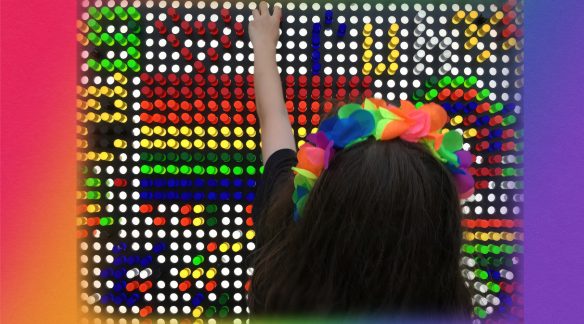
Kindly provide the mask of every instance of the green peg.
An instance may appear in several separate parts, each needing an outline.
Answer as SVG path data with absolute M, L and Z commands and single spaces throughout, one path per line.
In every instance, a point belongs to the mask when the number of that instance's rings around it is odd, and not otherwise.
M 481 244 L 476 244 L 475 246 L 475 250 L 480 253 L 483 254 L 487 254 L 489 251 L 489 247 Z
M 89 32 L 87 36 L 88 40 L 92 42 L 95 46 L 100 46 L 102 43 L 102 41 L 100 37 L 94 33 L 93 32 Z
M 112 72 L 114 69 L 115 68 L 113 64 L 109 59 L 105 58 L 101 60 L 101 64 L 103 68 L 110 72 Z
M 212 165 L 208 166 L 207 166 L 206 170 L 207 174 L 212 175 L 216 175 L 218 171 L 217 167 L 216 167 Z
M 87 23 L 87 24 L 91 29 L 97 33 L 99 33 L 103 31 L 102 27 L 97 21 L 93 19 L 89 19 Z
M 252 166 L 247 166 L 246 169 L 247 174 L 251 175 L 255 175 L 256 173 L 256 168 Z
M 198 175 L 203 175 L 205 171 L 205 170 L 202 166 L 198 165 L 197 165 L 193 167 L 193 173 L 197 174 Z
M 217 154 L 213 153 L 214 152 L 209 152 L 207 155 L 207 160 L 214 163 L 217 162 L 218 158 Z
M 478 80 L 477 77 L 473 76 L 470 76 L 469 78 L 464 81 L 464 86 L 465 88 L 469 88 L 473 86 L 477 83 Z
M 220 155 L 222 161 L 225 162 L 229 162 L 231 158 L 229 154 L 225 152 Z
M 150 162 L 153 161 L 153 155 L 147 152 L 143 152 L 141 153 L 140 154 L 140 160 L 142 161 L 146 161 Z
M 416 109 L 420 108 L 422 106 L 423 106 L 424 103 L 419 101 L 417 103 L 416 101 L 414 105 Z
M 450 84 L 452 88 L 456 88 L 463 84 L 464 82 L 464 77 L 462 76 L 457 76 Z
M 129 61 L 128 59 L 127 65 L 131 70 L 135 72 L 139 72 L 140 70 L 140 66 L 135 60 L 131 59 Z
M 141 29 L 140 25 L 133 21 L 129 21 L 128 24 L 128 28 L 129 32 L 133 34 L 137 34 L 140 33 Z
M 123 34 L 119 33 L 117 33 L 114 35 L 114 39 L 122 46 L 126 46 L 128 43 L 127 39 L 125 38 Z
M 443 88 L 451 84 L 452 80 L 450 76 L 444 76 L 438 83 L 439 87 L 442 88 Z
M 255 154 L 251 153 L 247 153 L 246 156 L 246 160 L 251 163 L 252 163 L 256 162 L 257 158 L 257 156 Z M 235 160 L 238 162 L 242 162 L 243 159 L 241 158 Z M 239 154 L 238 152 L 237 154 Z
M 230 169 L 228 166 L 224 165 L 222 165 L 219 170 L 221 174 L 225 175 L 229 175 L 231 170 Z
M 101 8 L 101 12 L 106 19 L 111 20 L 115 19 L 115 15 L 109 7 L 105 7 L 105 6 Z
M 503 108 L 503 104 L 499 102 L 495 103 L 490 106 L 489 112 L 492 114 L 500 112 Z
M 482 308 L 477 306 L 478 307 L 474 307 L 474 311 L 475 315 L 481 319 L 483 319 L 487 317 L 487 312 L 483 309 Z
M 505 254 L 512 254 L 514 250 L 513 247 L 507 244 L 501 244 L 501 246 L 500 246 L 502 250 Z
M 103 226 L 110 226 L 114 223 L 114 219 L 111 217 L 104 217 L 100 219 L 100 225 Z
M 264 166 L 262 166 L 264 165 L 260 166 L 259 170 L 260 174 L 263 174 L 264 172 Z
M 89 15 L 93 17 L 93 18 L 97 20 L 101 20 L 102 18 L 102 13 L 95 7 L 90 7 L 88 10 Z
M 514 244 L 513 247 L 515 253 L 523 253 L 524 251 L 523 247 L 522 245 Z
M 426 80 L 425 84 L 426 88 L 431 88 L 435 86 L 438 82 L 438 78 L 436 76 L 432 76 L 427 80 Z
M 166 155 L 166 159 L 169 161 L 174 162 L 178 162 L 179 160 L 179 155 L 174 152 L 168 152 Z
M 154 168 L 154 172 L 157 174 L 165 174 L 166 172 L 166 168 L 164 166 L 160 165 L 155 165 Z
M 188 166 L 186 165 L 182 165 L 180 168 L 180 173 L 183 174 L 187 174 L 187 175 L 192 173 L 192 169 Z
M 136 21 L 140 20 L 141 16 L 137 9 L 134 7 L 128 7 L 127 12 L 130 17 L 135 21 Z
M 475 253 L 475 249 L 472 245 L 464 244 L 462 246 L 462 252 L 469 254 L 471 254 Z
M 486 280 L 488 277 L 488 273 L 485 271 L 480 269 L 476 269 L 474 272 L 475 276 L 483 280 Z
M 208 307 L 205 311 L 205 316 L 208 317 L 212 317 L 216 312 L 216 308 L 215 306 L 212 306 Z
M 229 295 L 226 293 L 222 293 L 220 297 L 219 298 L 219 302 L 221 305 L 225 305 L 229 299 Z
M 203 162 L 205 160 L 205 156 L 201 153 L 200 152 L 196 152 L 194 155 L 194 160 L 197 162 Z
M 212 227 L 216 225 L 217 223 L 218 222 L 216 217 L 211 217 L 207 219 L 206 224 L 207 226 Z
M 179 173 L 179 168 L 177 166 L 173 165 L 168 165 L 166 169 L 168 173 L 173 174 L 175 175 Z
M 101 71 L 101 67 L 100 63 L 99 63 L 93 59 L 88 59 L 87 63 L 89 67 L 93 70 L 97 72 Z
M 504 168 L 502 171 L 502 175 L 505 176 L 516 176 L 516 170 L 513 168 Z
M 490 95 L 490 92 L 487 88 L 483 89 L 479 92 L 477 93 L 476 98 L 479 101 L 481 101 L 485 99 Z
M 488 289 L 495 293 L 498 293 L 500 290 L 500 286 L 497 284 L 492 282 L 488 282 L 487 285 Z
M 130 43 L 136 47 L 140 45 L 141 43 L 139 39 L 136 35 L 133 34 L 129 34 L 127 38 Z
M 433 89 L 431 90 L 425 94 L 425 99 L 428 101 L 430 101 L 434 99 L 438 95 L 438 91 L 435 89 Z
M 114 9 L 115 14 L 122 20 L 124 21 L 128 19 L 128 15 L 124 9 L 120 6 L 116 6 Z
M 217 212 L 218 208 L 217 206 L 218 205 L 212 204 L 205 206 L 205 211 L 210 214 L 213 213 Z
M 424 90 L 420 89 L 416 89 L 418 90 L 415 90 L 412 96 L 412 99 L 416 100 L 420 100 L 424 95 L 425 94 Z
M 226 306 L 222 306 L 220 309 L 219 313 L 219 317 L 222 318 L 224 318 L 228 316 L 229 312 L 229 308 Z
M 116 59 L 114 62 L 115 67 L 119 70 L 123 72 L 125 72 L 127 70 L 128 66 L 120 59 Z
M 517 118 L 513 115 L 508 115 L 510 116 L 505 117 L 502 122 L 502 126 L 508 126 L 516 123 Z
M 85 181 L 85 185 L 89 187 L 97 187 L 101 186 L 101 180 L 98 178 L 87 178 Z
M 108 34 L 106 33 L 102 33 L 100 36 L 101 40 L 106 44 L 109 46 L 113 46 L 115 44 L 115 40 Z
M 492 244 L 489 244 L 488 247 L 488 251 L 492 253 L 497 255 L 501 253 L 501 251 L 500 247 Z
M 238 176 L 243 174 L 243 168 L 239 166 L 237 166 L 232 169 L 232 170 L 234 174 Z
M 180 160 L 183 161 L 187 162 L 191 162 L 193 158 L 191 154 L 187 152 L 181 152 L 180 155 Z
M 193 265 L 197 266 L 203 263 L 204 261 L 205 260 L 203 255 L 198 255 L 194 257 L 192 261 Z
M 151 166 L 147 165 L 142 165 L 140 169 L 141 171 L 141 173 L 146 174 L 152 174 L 153 172 L 153 168 Z
M 101 198 L 101 193 L 97 191 L 88 191 L 87 194 L 87 199 L 92 199 L 90 200 L 99 199 Z
M 129 47 L 127 48 L 127 52 L 132 58 L 136 59 L 139 59 L 141 55 L 139 51 L 134 47 Z

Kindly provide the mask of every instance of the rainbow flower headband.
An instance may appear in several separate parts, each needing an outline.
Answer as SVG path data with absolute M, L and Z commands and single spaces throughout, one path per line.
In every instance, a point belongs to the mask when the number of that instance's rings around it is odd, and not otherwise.
M 465 199 L 474 193 L 474 180 L 467 170 L 472 162 L 472 156 L 469 152 L 462 150 L 462 136 L 456 131 L 443 132 L 442 127 L 446 124 L 448 117 L 444 109 L 440 106 L 433 103 L 425 104 L 418 108 L 408 101 L 401 101 L 401 107 L 391 106 L 381 99 L 367 98 L 362 105 L 353 103 L 342 106 L 338 111 L 337 115 L 327 118 L 320 124 L 318 132 L 307 136 L 307 142 L 299 148 L 297 156 L 298 164 L 291 169 L 295 172 L 294 183 L 294 191 L 292 199 L 294 203 L 294 220 L 298 220 L 301 214 L 309 194 L 319 176 L 327 169 L 336 152 L 363 141 L 372 136 L 379 140 L 390 140 L 398 138 L 411 142 L 420 142 L 426 144 L 435 157 L 444 164 L 453 175 L 460 198 Z

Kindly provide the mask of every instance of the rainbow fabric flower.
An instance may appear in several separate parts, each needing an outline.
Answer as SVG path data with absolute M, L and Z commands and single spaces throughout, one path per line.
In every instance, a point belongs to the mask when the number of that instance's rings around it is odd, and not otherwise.
M 391 140 L 397 138 L 411 142 L 420 142 L 426 144 L 435 157 L 444 164 L 453 175 L 460 198 L 467 198 L 474 193 L 474 180 L 467 170 L 472 162 L 472 156 L 469 152 L 462 150 L 462 137 L 459 133 L 452 131 L 443 133 L 442 129 L 448 120 L 448 116 L 442 107 L 433 103 L 425 104 L 418 108 L 408 101 L 401 101 L 401 107 L 390 106 L 383 100 L 368 97 L 361 105 L 353 103 L 345 105 L 340 108 L 336 116 L 329 117 L 321 123 L 318 132 L 307 136 L 307 142 L 299 148 L 297 158 L 299 163 L 291 169 L 295 172 L 293 200 L 295 206 L 293 219 L 298 220 L 306 203 L 307 198 L 317 179 L 328 166 L 337 151 L 351 146 L 372 136 L 379 140 Z

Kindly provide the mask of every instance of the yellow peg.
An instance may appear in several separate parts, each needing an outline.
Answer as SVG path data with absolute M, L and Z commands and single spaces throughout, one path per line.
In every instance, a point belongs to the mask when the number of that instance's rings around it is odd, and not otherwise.
M 450 123 L 453 127 L 454 126 L 461 124 L 463 121 L 463 117 L 459 115 L 457 115 L 450 119 Z
M 370 63 L 365 63 L 362 69 L 362 73 L 365 75 L 369 75 L 370 72 L 372 68 L 372 64 Z
M 481 28 L 478 29 L 477 34 L 479 37 L 483 37 L 489 33 L 491 29 L 491 25 L 487 24 L 483 24 L 481 27 Z
M 182 126 L 180 129 L 180 134 L 181 134 L 187 137 L 192 135 L 192 132 L 190 128 L 186 126 Z M 201 128 L 200 128 L 201 130 L 203 129 Z M 170 133 L 170 128 L 169 131 Z
M 453 16 L 452 21 L 454 24 L 458 24 L 459 23 L 465 18 L 466 14 L 463 10 L 460 10 Z
M 115 112 L 113 115 L 114 120 L 118 122 L 125 123 L 127 122 L 127 116 L 119 112 Z
M 147 136 L 151 136 L 153 135 L 153 131 L 151 127 L 144 125 L 140 128 L 141 133 Z
M 114 143 L 114 147 L 118 148 L 122 148 L 122 149 L 127 147 L 127 141 L 120 139 L 115 139 L 113 145 Z
M 238 137 L 242 137 L 244 133 L 241 127 L 235 127 L 233 131 L 237 138 Z
M 388 61 L 391 62 L 395 62 L 398 58 L 400 54 L 401 53 L 397 50 L 392 50 L 389 55 L 388 57 Z
M 126 110 L 127 108 L 127 103 L 119 99 L 116 99 L 114 102 L 114 106 L 119 109 L 122 110 Z
M 220 143 L 221 148 L 225 150 L 226 150 L 230 149 L 231 145 L 229 141 L 225 140 L 222 140 Z
M 101 86 L 100 89 L 101 94 L 102 94 L 108 97 L 113 97 L 114 93 L 113 89 L 110 88 L 106 86 Z
M 148 149 L 152 149 L 153 146 L 153 142 L 150 140 L 146 139 L 142 139 L 140 142 L 140 146 Z
M 83 100 L 79 99 L 76 99 L 76 104 L 77 108 L 85 110 L 88 108 L 87 102 Z
M 210 136 L 215 137 L 218 135 L 218 130 L 214 127 L 212 126 L 207 129 L 207 132 Z
M 210 149 L 214 150 L 218 148 L 218 144 L 215 140 L 211 139 L 212 140 L 207 141 L 207 145 Z
M 393 36 L 390 40 L 388 44 L 388 48 L 393 50 L 394 49 L 396 48 L 400 41 L 399 37 L 395 36 Z
M 375 73 L 378 75 L 381 75 L 386 69 L 386 65 L 383 63 L 379 63 L 375 69 Z
M 398 64 L 394 62 L 390 64 L 388 69 L 388 73 L 391 75 L 393 75 L 397 72 L 398 68 Z
M 194 141 L 193 144 L 195 147 L 196 148 L 201 150 L 205 148 L 205 145 L 203 141 L 199 139 L 198 139 Z
M 512 37 L 513 38 L 510 38 L 502 44 L 502 48 L 505 50 L 508 50 L 514 47 L 517 43 L 516 39 Z
M 363 62 L 369 62 L 373 54 L 374 53 L 370 50 L 365 50 L 363 55 L 362 58 Z
M 477 45 L 478 41 L 479 40 L 475 37 L 471 37 L 464 45 L 465 49 L 469 50 L 475 46 Z
M 470 37 L 471 36 L 476 32 L 478 28 L 476 24 L 470 24 L 467 28 L 464 33 L 466 37 Z
M 484 50 L 482 53 L 477 56 L 477 60 L 479 63 L 483 63 L 486 60 L 491 56 L 491 52 L 488 50 Z
M 179 142 L 174 139 L 170 138 L 172 139 L 168 139 L 166 143 L 168 147 L 174 149 L 178 149 L 179 147 Z
M 501 11 L 499 11 L 494 14 L 493 14 L 489 20 L 490 24 L 493 25 L 497 24 L 504 16 L 504 13 Z
M 89 99 L 87 102 L 87 106 L 96 110 L 100 110 L 101 108 L 101 103 L 94 99 Z
M 100 114 L 99 116 L 98 114 L 91 112 L 90 112 L 85 115 L 85 121 L 90 120 L 88 121 L 96 122 L 100 122 L 101 120 Z
M 113 115 L 110 114 L 106 112 L 102 112 L 100 116 L 102 120 L 106 122 L 111 123 L 114 121 Z
M 256 144 L 255 141 L 251 140 L 247 140 L 246 143 L 246 147 L 251 150 L 253 150 L 256 148 Z
M 174 126 L 170 126 L 167 130 L 167 133 L 172 136 L 178 136 L 179 134 L 180 133 L 178 128 Z M 184 127 L 189 131 L 190 133 L 190 129 L 188 127 Z
M 392 23 L 390 27 L 388 33 L 389 36 L 392 37 L 396 35 L 399 29 L 399 25 L 396 23 Z
M 88 93 L 93 96 L 98 97 L 102 96 L 101 95 L 101 91 L 100 93 L 99 89 L 94 86 L 89 86 L 87 89 Z
M 119 72 L 116 72 L 114 75 L 114 80 L 121 84 L 125 85 L 127 83 L 127 79 L 124 75 Z
M 252 138 L 256 136 L 256 131 L 254 127 L 249 126 L 249 127 L 246 128 L 246 133 L 249 137 L 253 137 Z
M 362 45 L 363 49 L 369 49 L 373 43 L 373 38 L 371 37 L 366 37 L 364 40 L 363 44 Z
M 370 36 L 371 32 L 373 28 L 373 25 L 369 23 L 367 24 L 365 24 L 363 30 L 363 35 L 367 37 Z
M 194 129 L 194 133 L 198 136 L 201 137 L 205 135 L 205 133 L 204 129 L 200 126 L 196 126 Z
M 114 155 L 113 153 L 105 152 L 100 152 L 99 155 L 100 159 L 104 161 L 113 161 L 114 157 Z
M 164 136 L 166 135 L 166 131 L 163 127 L 159 126 L 155 126 L 153 130 L 155 134 L 156 134 L 160 136 Z
M 164 142 L 164 141 L 160 139 L 156 139 L 155 141 L 154 139 L 154 147 L 159 148 L 157 149 L 162 149 L 166 148 L 166 142 Z
M 236 140 L 233 142 L 233 146 L 238 150 L 239 150 L 243 149 L 243 145 L 242 141 L 238 140 Z
M 478 13 L 477 11 L 472 11 L 466 16 L 465 21 L 468 24 L 470 24 L 477 19 L 479 14 Z
M 127 90 L 126 90 L 120 86 L 116 86 L 115 88 L 114 86 L 114 93 L 119 96 L 122 97 L 126 97 L 127 95 Z
M 185 139 L 182 139 L 180 143 L 181 147 L 185 149 L 190 149 L 192 148 L 192 144 L 189 140 Z

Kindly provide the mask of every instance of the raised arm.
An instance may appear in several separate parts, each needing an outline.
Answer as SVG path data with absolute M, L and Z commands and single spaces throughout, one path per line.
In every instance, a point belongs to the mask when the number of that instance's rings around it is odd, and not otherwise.
M 281 7 L 274 6 L 273 15 L 270 15 L 267 3 L 263 1 L 259 5 L 259 9 L 252 10 L 253 18 L 249 25 L 249 33 L 254 51 L 254 79 L 257 111 L 261 127 L 262 155 L 264 164 L 275 151 L 285 148 L 296 150 L 296 147 L 284 100 L 280 76 L 278 72 L 276 61 L 276 47 L 279 37 L 279 27 L 282 15 Z

